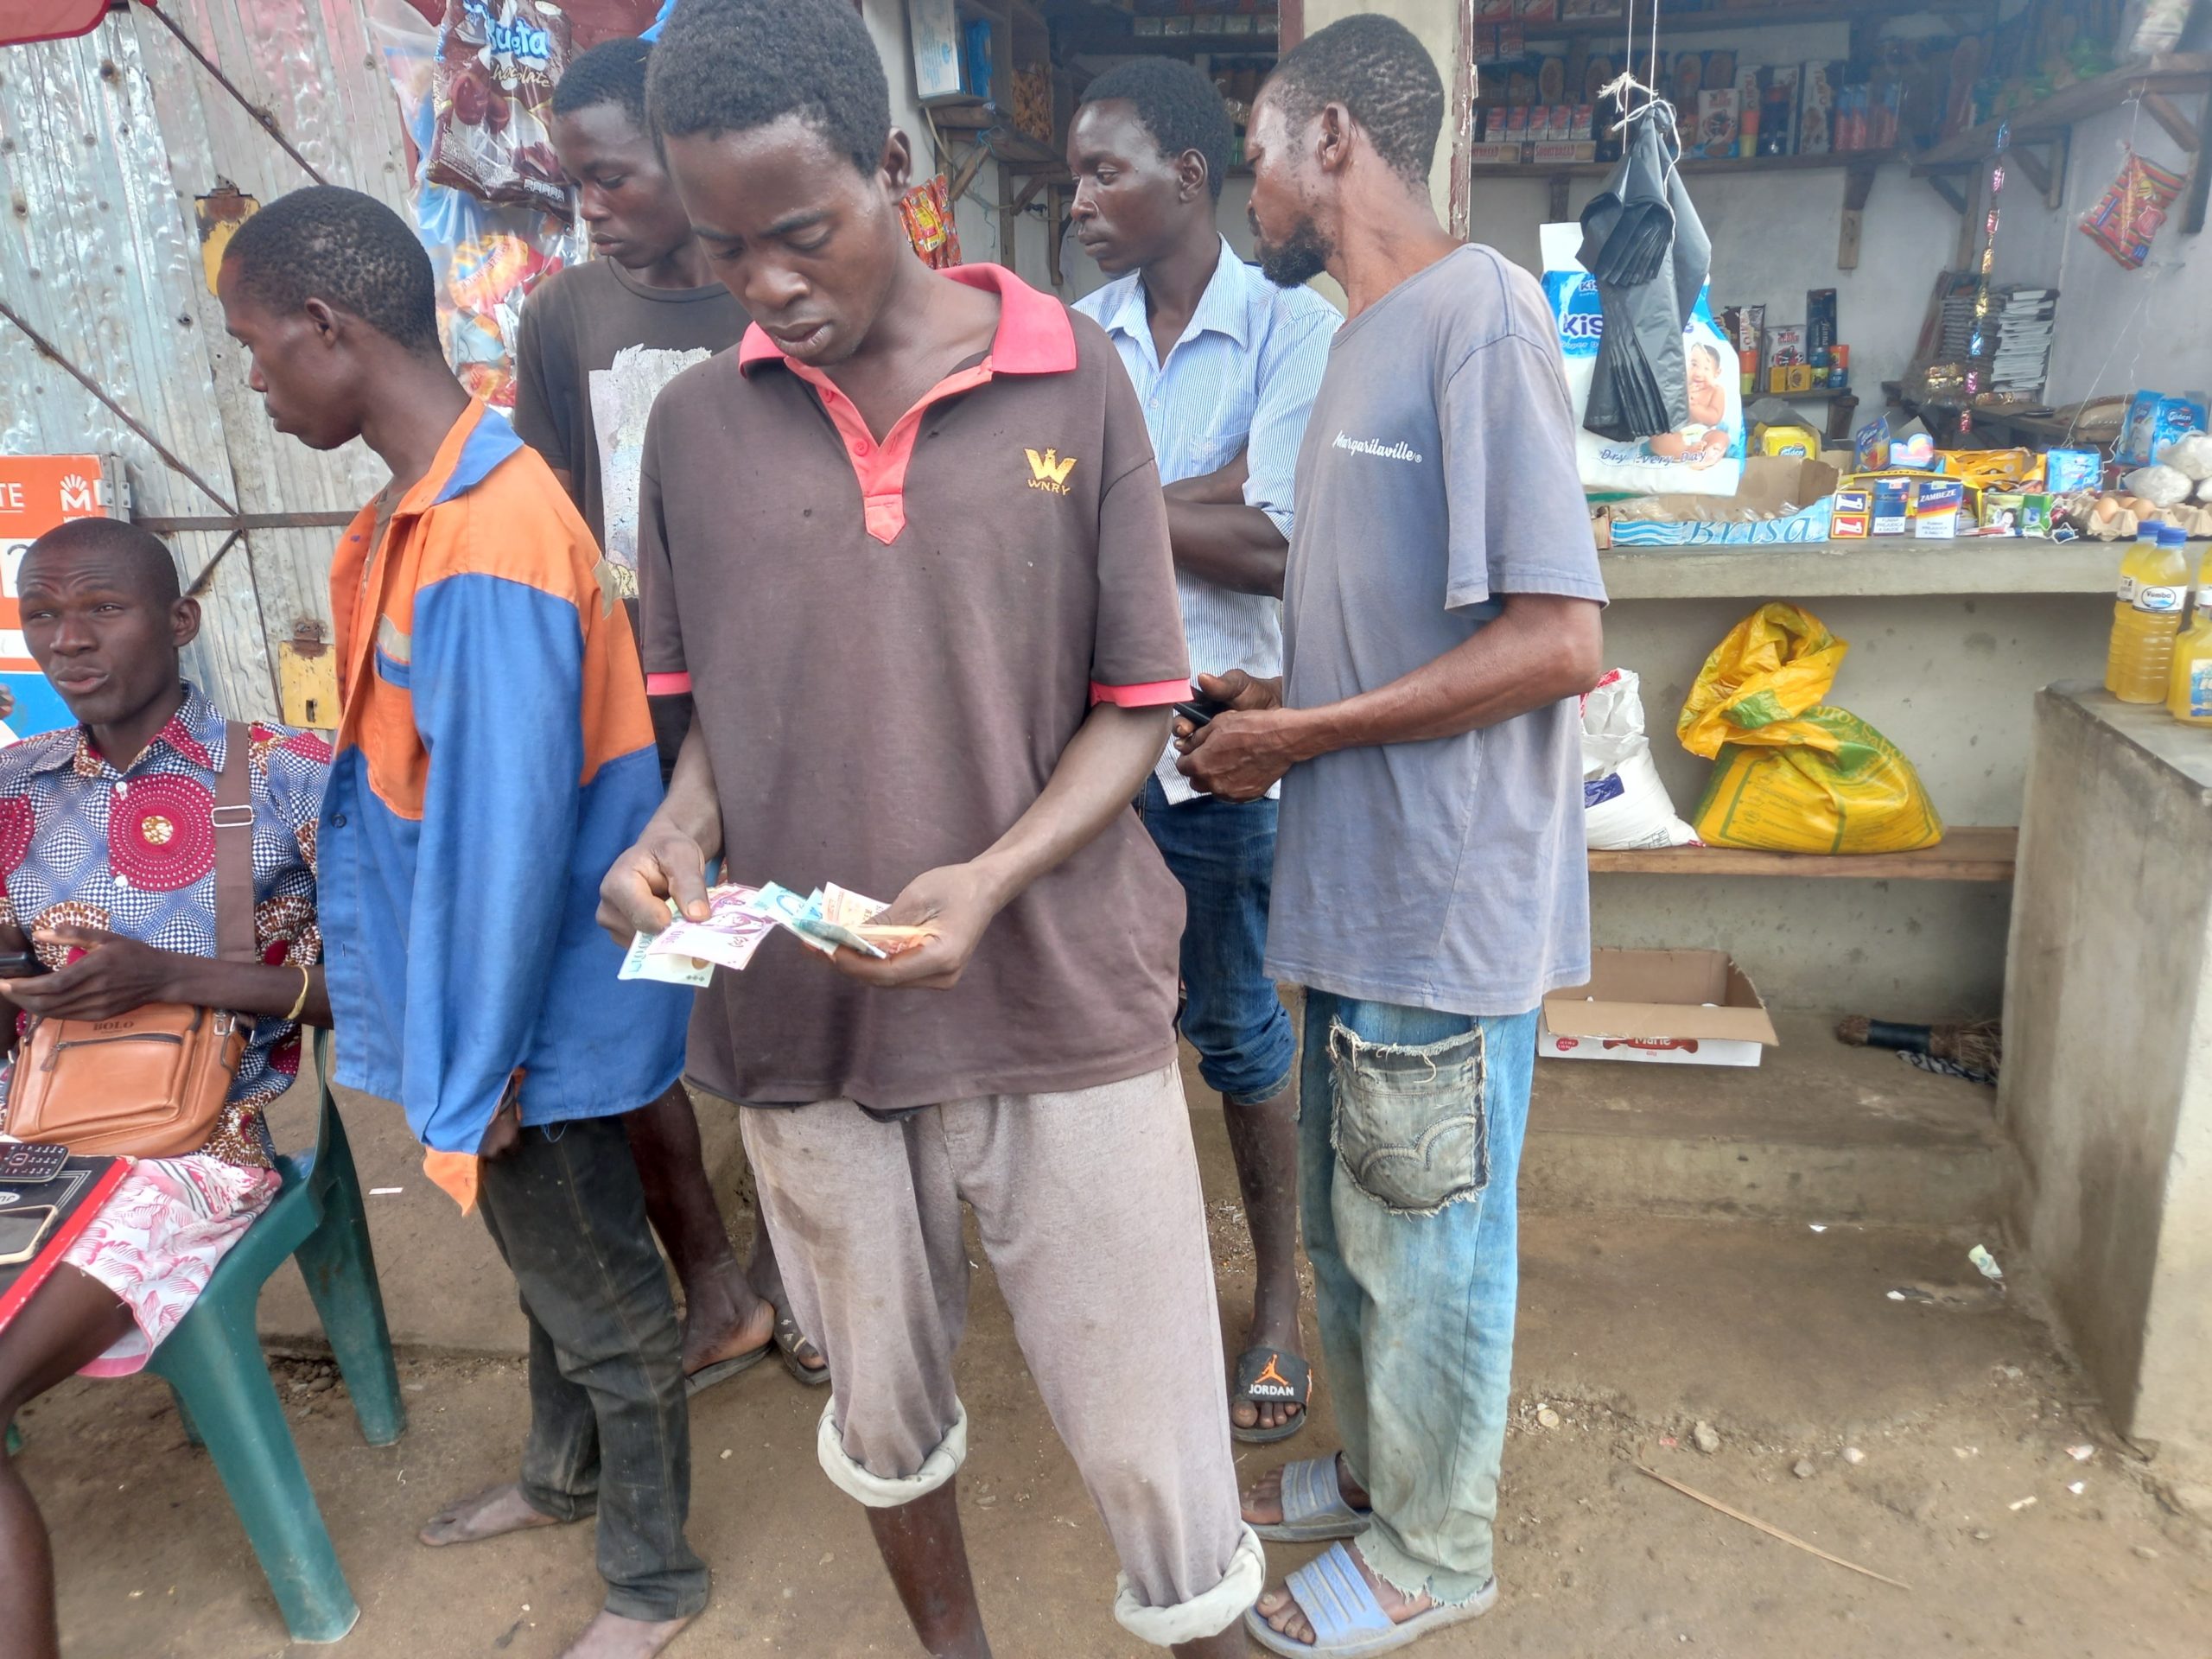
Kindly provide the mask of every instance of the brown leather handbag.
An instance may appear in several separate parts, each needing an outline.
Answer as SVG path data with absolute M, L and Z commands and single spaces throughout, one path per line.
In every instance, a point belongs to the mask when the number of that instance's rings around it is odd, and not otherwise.
M 23 1141 L 62 1143 L 77 1154 L 162 1158 L 190 1154 L 204 1147 L 217 1128 L 254 1023 L 251 1017 L 185 1003 L 150 1003 L 107 1020 L 42 1018 L 31 1027 L 17 1064 L 8 1103 L 6 1130 Z M 214 809 L 216 925 L 220 958 L 256 963 L 251 843 L 253 818 L 249 767 L 250 729 L 228 721 Z

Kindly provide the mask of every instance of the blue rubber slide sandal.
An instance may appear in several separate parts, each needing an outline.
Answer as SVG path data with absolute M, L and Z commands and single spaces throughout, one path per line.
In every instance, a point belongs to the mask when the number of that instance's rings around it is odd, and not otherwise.
M 1472 1619 L 1490 1611 L 1498 1598 L 1494 1579 L 1473 1601 L 1457 1606 L 1439 1605 L 1401 1623 L 1393 1623 L 1345 1545 L 1339 1541 L 1310 1564 L 1288 1574 L 1286 1586 L 1314 1629 L 1316 1641 L 1304 1643 L 1274 1630 L 1255 1608 L 1244 1616 L 1248 1635 L 1269 1652 L 1298 1659 L 1363 1659 L 1402 1649 L 1437 1629 Z
M 1309 1542 L 1355 1538 L 1370 1526 L 1370 1511 L 1354 1509 L 1344 1497 L 1339 1485 L 1338 1455 L 1332 1452 L 1326 1457 L 1294 1461 L 1281 1470 L 1282 1521 L 1253 1527 L 1262 1540 L 1279 1542 Z

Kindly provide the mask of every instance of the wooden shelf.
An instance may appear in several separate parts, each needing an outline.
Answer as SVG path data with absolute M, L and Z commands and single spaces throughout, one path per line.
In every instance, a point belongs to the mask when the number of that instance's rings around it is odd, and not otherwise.
M 1275 35 L 1136 35 L 1094 26 L 1060 30 L 1058 40 L 1066 55 L 1160 55 L 1182 56 L 1205 53 L 1217 56 L 1273 57 L 1279 54 L 1279 37 Z
M 1615 547 L 1600 551 L 1600 569 L 1610 596 L 1616 601 L 1716 598 L 1810 600 L 1827 597 L 1897 598 L 1953 595 L 2110 594 L 2122 548 L 2087 538 L 2067 543 L 2016 537 L 1969 537 L 1946 542 L 1885 537 L 1841 542 L 1669 547 Z
M 1714 7 L 1699 10 L 1666 11 L 1662 29 L 1680 34 L 1838 23 L 1871 22 L 1925 15 L 1950 15 L 1994 11 L 1993 0 L 1942 0 L 1931 5 L 1927 0 L 1860 0 L 1859 3 L 1773 3 L 1755 10 L 1741 7 Z M 1609 16 L 1548 21 L 1518 20 L 1527 39 L 1535 41 L 1582 39 L 1621 39 L 1625 25 L 1624 16 L 1618 11 Z M 1639 27 L 1648 34 L 1648 18 Z
M 1962 167 L 1995 156 L 1999 129 L 2009 124 L 2011 143 L 2037 142 L 2063 134 L 2075 124 L 2119 107 L 2140 93 L 2170 94 L 2212 92 L 2212 54 L 2172 54 L 2152 58 L 2149 61 L 2076 83 L 2032 105 L 2016 109 L 1967 130 L 1914 156 L 1915 165 L 1921 169 Z
M 1685 159 L 1680 169 L 1688 175 L 1752 175 L 1774 172 L 1872 168 L 1903 159 L 1904 152 L 1895 149 L 1866 149 L 1797 156 Z M 1478 164 L 1469 168 L 1474 180 L 1539 180 L 1608 177 L 1618 168 L 1618 162 L 1508 163 Z
M 1830 856 L 1700 847 L 1590 852 L 1588 858 L 1591 874 L 1632 874 L 1706 876 L 1740 876 L 2002 882 L 2013 879 L 2018 830 L 2008 826 L 1951 828 L 1936 847 L 1907 853 Z

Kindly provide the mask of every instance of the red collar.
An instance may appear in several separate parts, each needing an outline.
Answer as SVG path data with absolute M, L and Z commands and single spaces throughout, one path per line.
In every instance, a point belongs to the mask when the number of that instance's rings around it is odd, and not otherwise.
M 995 293 L 1001 301 L 1001 315 L 989 357 L 989 367 L 998 374 L 1046 374 L 1069 372 L 1077 368 L 1077 353 L 1069 313 L 1061 302 L 1029 286 L 1005 267 L 989 263 L 950 268 L 933 275 Z M 744 372 L 766 361 L 779 361 L 798 369 L 757 323 L 748 326 L 739 347 L 739 366 Z

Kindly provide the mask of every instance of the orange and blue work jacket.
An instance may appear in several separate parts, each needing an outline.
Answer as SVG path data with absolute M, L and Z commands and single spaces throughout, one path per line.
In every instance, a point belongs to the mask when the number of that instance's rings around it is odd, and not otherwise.
M 635 642 L 622 607 L 601 600 L 593 537 L 548 467 L 497 412 L 473 401 L 446 437 L 429 472 L 397 502 L 379 546 L 371 546 L 376 514 L 364 508 L 338 547 L 331 579 L 343 713 L 318 833 L 321 918 L 342 1084 L 402 1103 L 415 1135 L 433 1152 L 474 1154 L 517 1072 L 522 1122 L 535 1125 L 629 1111 L 656 1098 L 680 1073 L 690 996 L 678 987 L 617 979 L 623 953 L 594 922 L 601 878 L 657 808 L 662 791 Z

